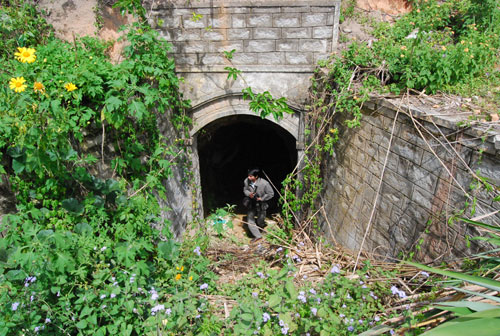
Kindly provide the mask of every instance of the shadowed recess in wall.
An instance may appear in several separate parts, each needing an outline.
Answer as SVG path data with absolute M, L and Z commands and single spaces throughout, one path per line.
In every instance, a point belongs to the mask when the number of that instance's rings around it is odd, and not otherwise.
M 285 130 L 272 122 L 256 117 L 247 115 L 224 117 L 207 125 L 197 133 L 197 139 L 200 167 L 200 172 L 204 211 L 206 216 L 215 209 L 230 204 L 237 205 L 236 211 L 243 211 L 241 206 L 243 182 L 249 167 L 258 166 L 266 173 L 274 186 L 280 191 L 282 182 L 293 169 L 297 162 L 297 154 L 295 138 Z M 276 197 L 270 203 L 270 213 L 278 210 L 278 194 L 275 188 Z

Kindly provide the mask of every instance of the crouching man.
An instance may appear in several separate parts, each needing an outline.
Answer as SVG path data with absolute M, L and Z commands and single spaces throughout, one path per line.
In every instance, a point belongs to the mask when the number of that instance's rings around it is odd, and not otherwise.
M 258 168 L 248 169 L 248 176 L 244 181 L 244 185 L 243 192 L 245 196 L 243 203 L 247 210 L 247 218 L 249 230 L 254 237 L 252 241 L 253 242 L 263 239 L 259 228 L 263 228 L 265 225 L 266 211 L 269 206 L 267 202 L 274 197 L 274 192 L 269 182 L 261 177 L 261 173 Z

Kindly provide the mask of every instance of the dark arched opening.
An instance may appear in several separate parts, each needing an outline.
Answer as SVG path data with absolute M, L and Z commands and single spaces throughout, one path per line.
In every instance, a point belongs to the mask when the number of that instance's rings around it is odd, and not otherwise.
M 279 210 L 277 191 L 281 191 L 281 183 L 293 169 L 297 162 L 296 140 L 289 132 L 273 122 L 250 115 L 239 115 L 221 118 L 207 125 L 197 133 L 197 145 L 200 167 L 200 174 L 204 212 L 205 216 L 217 208 L 223 207 L 229 204 L 236 205 L 236 211 L 240 213 L 244 211 L 241 204 L 242 198 L 243 181 L 246 177 L 248 167 L 256 166 L 261 168 L 268 176 L 275 188 L 275 197 L 270 203 L 269 214 Z

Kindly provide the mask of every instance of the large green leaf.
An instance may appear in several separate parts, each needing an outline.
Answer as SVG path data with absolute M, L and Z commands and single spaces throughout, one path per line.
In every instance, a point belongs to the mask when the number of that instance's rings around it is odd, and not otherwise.
M 447 307 L 462 307 L 469 308 L 470 310 L 478 312 L 481 311 L 498 308 L 497 306 L 481 302 L 461 301 L 456 301 L 458 302 L 453 302 L 435 303 L 434 305 L 439 306 L 436 308 Z
M 460 273 L 456 272 L 443 270 L 431 267 L 426 266 L 416 263 L 408 261 L 403 261 L 406 263 L 414 266 L 429 272 L 431 272 L 450 277 L 471 283 L 491 289 L 496 291 L 500 291 L 500 282 L 487 278 L 465 274 Z
M 445 323 L 423 334 L 423 336 L 469 336 L 473 335 L 488 336 L 496 336 L 500 335 L 500 318 L 478 318 L 476 319 L 471 319 L 467 321 L 459 322 L 454 322 L 455 320 Z
M 134 116 L 139 120 L 141 120 L 144 115 L 147 114 L 147 110 L 145 106 L 141 101 L 137 100 L 132 100 L 134 101 L 131 101 L 128 107 L 128 110 L 130 114 Z
M 27 276 L 26 272 L 25 272 L 22 270 L 11 270 L 7 272 L 5 276 L 7 279 L 11 281 L 16 280 L 21 280 L 26 278 Z
M 277 295 L 271 295 L 269 298 L 269 307 L 272 308 L 273 308 L 281 303 L 281 297 Z
M 494 305 L 492 305 L 485 303 L 480 302 L 462 301 L 457 301 L 455 302 L 435 303 L 434 306 L 438 309 L 450 311 L 454 313 L 459 316 L 464 316 L 472 314 L 476 312 L 491 309 L 498 308 Z
M 244 321 L 251 322 L 255 319 L 254 318 L 253 314 L 248 313 L 244 313 L 240 315 L 239 318 Z
M 285 286 L 286 292 L 287 292 L 290 299 L 295 299 L 297 296 L 297 292 L 293 283 L 290 279 L 288 279 L 285 284 Z
M 41 241 L 43 241 L 50 237 L 52 237 L 54 233 L 54 231 L 49 229 L 50 230 L 42 230 L 37 233 L 37 238 Z
M 458 318 L 455 320 L 452 321 L 454 322 L 459 322 L 468 321 L 472 319 L 487 318 L 500 318 L 500 308 L 496 308 L 494 309 L 490 309 L 476 312 L 472 314 L 462 317 Z
M 455 313 L 456 316 L 463 316 L 468 315 L 474 313 L 474 311 L 466 307 L 455 307 L 451 306 L 445 307 L 435 306 L 435 308 L 443 310 L 443 311 L 447 311 Z
M 174 260 L 178 253 L 178 244 L 173 240 L 169 239 L 169 240 L 158 243 L 158 252 L 159 256 L 160 256 L 167 260 Z
M 76 325 L 76 327 L 80 329 L 84 329 L 86 328 L 88 324 L 86 320 L 80 320 Z
M 63 208 L 70 212 L 72 212 L 76 214 L 80 214 L 83 212 L 84 208 L 84 206 L 78 202 L 79 201 L 74 198 L 71 198 L 63 200 L 61 204 Z
M 106 99 L 105 104 L 108 111 L 111 112 L 115 110 L 119 109 L 119 108 L 123 102 L 122 100 L 115 96 L 111 96 Z
M 93 229 L 89 224 L 85 223 L 77 223 L 79 224 L 75 225 L 74 231 L 78 234 L 83 235 L 87 235 L 92 233 Z
M 25 164 L 15 159 L 13 159 L 12 162 L 12 168 L 16 174 L 20 174 L 25 168 Z

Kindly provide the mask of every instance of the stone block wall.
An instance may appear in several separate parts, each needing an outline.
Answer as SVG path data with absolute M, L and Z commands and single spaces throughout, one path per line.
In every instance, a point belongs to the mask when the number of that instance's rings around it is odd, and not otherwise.
M 182 72 L 213 71 L 225 71 L 224 67 L 232 65 L 224 58 L 223 51 L 236 50 L 231 63 L 241 70 L 253 70 L 277 72 L 304 70 L 312 71 L 318 60 L 326 58 L 333 49 L 337 38 L 338 15 L 340 1 L 313 0 L 307 1 L 284 0 L 254 1 L 183 1 L 152 2 L 152 17 L 151 22 L 174 47 L 173 51 L 178 70 Z
M 176 71 L 186 79 L 181 87 L 186 98 L 191 100 L 193 106 L 223 95 L 238 93 L 245 87 L 252 87 L 254 92 L 269 91 L 274 97 L 285 97 L 296 106 L 303 104 L 308 96 L 309 80 L 318 61 L 327 58 L 336 47 L 340 9 L 340 0 L 269 0 L 265 1 L 233 0 L 228 1 L 212 0 L 188 1 L 183 0 L 161 1 L 150 1 L 145 2 L 145 8 L 150 12 L 150 24 L 173 44 L 172 54 L 176 62 Z M 243 72 L 236 80 L 227 78 L 227 67 L 233 67 Z M 224 57 L 224 52 L 229 52 L 235 50 L 231 62 Z
M 497 193 L 500 186 L 500 140 L 497 132 L 477 129 L 459 129 L 456 125 L 456 119 L 437 116 L 410 107 L 398 115 L 373 219 L 362 249 L 386 257 L 397 257 L 401 252 L 406 253 L 414 251 L 417 258 L 426 262 L 452 261 L 456 258 L 478 251 L 481 247 L 477 241 L 467 242 L 467 238 L 480 235 L 480 230 L 461 222 L 447 223 L 449 217 L 464 208 L 467 199 L 471 205 L 476 196 L 475 210 L 471 213 L 472 207 L 466 208 L 465 216 L 469 218 L 492 214 L 481 220 L 496 225 L 500 224 L 500 208 L 500 202 L 493 202 L 493 193 L 482 189 L 471 189 L 472 174 L 477 173 L 487 179 Z M 343 125 L 341 115 L 337 121 L 341 136 L 335 155 L 326 162 L 324 180 L 326 186 L 322 201 L 325 207 L 325 216 L 321 223 L 327 238 L 353 250 L 359 249 L 366 231 L 376 197 L 391 135 L 391 131 L 397 108 L 387 101 L 379 100 L 367 104 L 361 127 L 350 130 Z M 412 112 L 417 128 L 408 112 Z

